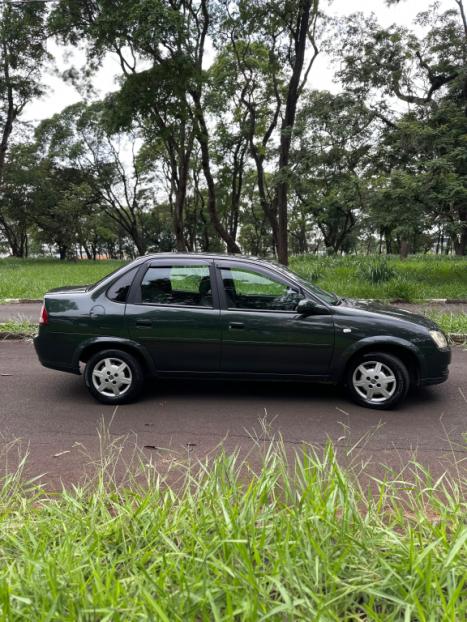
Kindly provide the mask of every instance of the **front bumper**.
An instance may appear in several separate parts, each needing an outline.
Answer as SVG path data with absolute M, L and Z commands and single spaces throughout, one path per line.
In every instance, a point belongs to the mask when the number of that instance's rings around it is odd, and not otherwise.
M 451 349 L 448 348 L 444 350 L 438 350 L 435 355 L 432 355 L 426 358 L 420 379 L 419 384 L 424 386 L 431 385 L 440 384 L 448 380 L 449 374 L 449 365 L 451 361 Z

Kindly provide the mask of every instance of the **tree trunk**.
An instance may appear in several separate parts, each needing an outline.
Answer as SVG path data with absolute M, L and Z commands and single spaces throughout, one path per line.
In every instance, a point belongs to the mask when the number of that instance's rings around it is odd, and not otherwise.
M 295 54 L 292 73 L 289 83 L 288 88 L 285 112 L 281 129 L 279 156 L 279 182 L 276 188 L 276 200 L 278 219 L 278 245 L 277 250 L 279 262 L 288 266 L 288 215 L 287 211 L 288 193 L 288 167 L 292 134 L 295 122 L 296 110 L 299 93 L 300 80 L 303 68 L 307 41 L 312 0 L 301 0 L 297 22 L 297 29 L 295 33 L 294 50 Z
M 466 229 L 459 237 L 455 236 L 453 238 L 453 243 L 456 256 L 465 256 L 466 252 L 467 242 L 467 231 Z
M 204 176 L 207 184 L 208 196 L 207 207 L 211 222 L 216 232 L 226 244 L 229 253 L 241 253 L 240 249 L 235 240 L 228 232 L 222 224 L 217 211 L 217 205 L 214 179 L 211 171 L 209 149 L 209 135 L 202 108 L 199 93 L 194 91 L 191 93 L 195 106 L 195 110 L 197 130 L 196 137 L 201 149 L 201 160 Z
M 62 261 L 66 260 L 67 256 L 68 248 L 66 245 L 59 245 L 59 255 L 60 261 Z
M 408 241 L 403 239 L 401 239 L 400 244 L 400 249 L 399 253 L 401 259 L 405 259 L 408 257 L 409 251 L 410 246 Z

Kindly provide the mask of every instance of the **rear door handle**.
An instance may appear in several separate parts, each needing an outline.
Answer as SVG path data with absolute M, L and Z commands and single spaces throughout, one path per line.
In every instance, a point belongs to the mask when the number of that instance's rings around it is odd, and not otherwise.
M 152 321 L 147 319 L 140 319 L 136 320 L 136 326 L 139 327 L 148 327 L 152 326 Z
M 232 330 L 239 330 L 244 329 L 244 324 L 241 322 L 233 322 L 229 323 L 229 329 Z

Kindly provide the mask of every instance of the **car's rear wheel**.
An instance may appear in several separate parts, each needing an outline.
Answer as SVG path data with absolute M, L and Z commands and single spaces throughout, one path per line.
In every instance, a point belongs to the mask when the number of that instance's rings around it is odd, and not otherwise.
M 346 385 L 351 398 L 360 405 L 370 408 L 384 410 L 396 407 L 406 397 L 410 384 L 409 374 L 405 365 L 400 359 L 392 355 L 380 352 L 374 352 L 365 354 L 353 360 L 347 370 Z
M 86 364 L 85 373 L 85 382 L 91 394 L 98 400 L 103 403 L 116 405 L 130 402 L 136 399 L 142 390 L 144 378 L 142 367 L 138 360 L 130 354 L 121 350 L 105 350 L 95 353 Z

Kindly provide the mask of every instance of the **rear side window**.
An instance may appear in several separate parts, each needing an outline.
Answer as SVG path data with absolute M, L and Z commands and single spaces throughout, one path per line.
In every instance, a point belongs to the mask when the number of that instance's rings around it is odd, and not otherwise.
M 107 291 L 107 296 L 111 301 L 122 303 L 126 303 L 129 291 L 134 278 L 139 267 L 139 266 L 134 268 L 127 272 L 113 283 Z
M 209 267 L 202 265 L 175 265 L 177 266 L 150 267 L 145 274 L 141 286 L 141 299 L 143 303 L 153 304 L 212 307 L 213 305 Z

